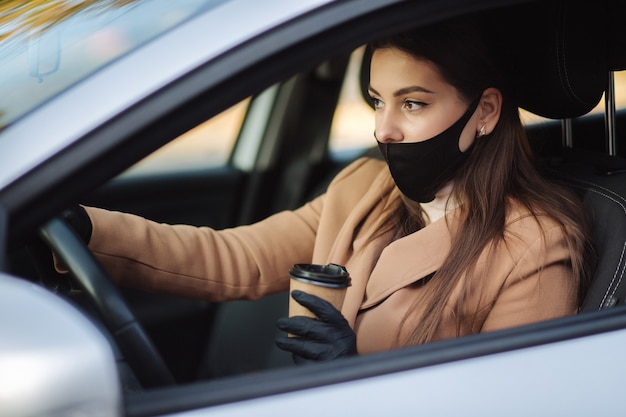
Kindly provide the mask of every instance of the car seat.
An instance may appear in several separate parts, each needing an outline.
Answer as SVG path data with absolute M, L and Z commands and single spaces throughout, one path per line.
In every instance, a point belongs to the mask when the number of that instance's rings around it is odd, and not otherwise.
M 562 1 L 551 1 L 551 12 L 537 16 L 530 7 L 520 13 L 521 21 L 533 21 L 533 31 L 525 33 L 523 38 L 512 41 L 523 53 L 514 53 L 508 57 L 519 81 L 517 89 L 521 107 L 543 117 L 561 120 L 563 150 L 559 158 L 548 160 L 549 171 L 555 179 L 571 187 L 580 195 L 592 222 L 592 235 L 597 257 L 590 287 L 583 301 L 580 312 L 590 312 L 624 303 L 626 296 L 626 281 L 624 277 L 626 266 L 626 160 L 616 155 L 615 106 L 612 90 L 612 72 L 626 68 L 621 60 L 612 56 L 616 44 L 613 38 L 612 17 L 622 15 L 615 8 L 624 9 L 624 5 L 614 1 L 594 2 Z M 595 131 L 584 128 L 584 123 L 572 120 L 591 111 L 605 91 L 605 130 Z M 574 140 L 589 144 L 581 149 L 574 145 Z M 521 43 L 533 47 L 532 51 L 525 53 Z M 545 30 L 549 38 L 536 36 Z M 587 122 L 592 123 L 593 118 L 587 118 Z

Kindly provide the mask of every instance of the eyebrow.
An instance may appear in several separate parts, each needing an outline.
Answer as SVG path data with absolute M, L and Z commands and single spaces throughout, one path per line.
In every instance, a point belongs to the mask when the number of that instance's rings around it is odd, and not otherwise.
M 430 94 L 434 93 L 434 92 L 423 87 L 418 86 L 414 85 L 416 86 L 410 86 L 402 88 L 394 92 L 392 96 L 397 97 L 407 94 L 415 92 L 432 93 Z M 379 91 L 378 93 L 371 85 L 367 87 L 369 91 L 370 91 L 376 95 L 380 95 Z

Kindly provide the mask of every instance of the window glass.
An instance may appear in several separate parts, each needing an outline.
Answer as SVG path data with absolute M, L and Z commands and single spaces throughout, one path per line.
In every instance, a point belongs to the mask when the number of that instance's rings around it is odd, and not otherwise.
M 175 171 L 220 166 L 226 164 L 230 155 L 244 119 L 249 100 L 248 98 L 187 132 L 161 148 L 129 169 L 124 175 L 153 174 Z
M 616 109 L 626 109 L 626 71 L 619 71 L 614 73 L 615 87 Z
M 332 157 L 339 159 L 350 158 L 355 154 L 375 145 L 374 132 L 374 111 L 366 102 L 361 93 L 359 81 L 360 68 L 364 49 L 362 46 L 352 54 L 331 128 L 329 143 L 329 151 Z

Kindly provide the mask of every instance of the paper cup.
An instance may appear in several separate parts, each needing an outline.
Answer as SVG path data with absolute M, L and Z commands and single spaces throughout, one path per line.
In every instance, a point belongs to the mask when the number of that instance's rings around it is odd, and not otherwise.
M 310 264 L 296 264 L 290 269 L 289 274 L 291 278 L 290 292 L 297 289 L 307 293 L 315 295 L 331 303 L 337 310 L 341 311 L 347 289 L 351 284 L 351 279 L 345 267 L 335 264 L 322 265 Z M 294 300 L 290 296 L 289 309 L 289 317 L 298 316 L 316 317 L 312 312 Z

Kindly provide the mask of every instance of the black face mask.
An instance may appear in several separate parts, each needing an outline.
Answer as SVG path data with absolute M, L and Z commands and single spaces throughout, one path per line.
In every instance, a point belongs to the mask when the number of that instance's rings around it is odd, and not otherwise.
M 434 200 L 436 192 L 454 177 L 469 155 L 473 145 L 463 153 L 459 148 L 459 141 L 462 132 L 478 105 L 479 99 L 471 103 L 465 113 L 449 128 L 432 138 L 421 142 L 405 143 L 382 143 L 378 141 L 378 146 L 388 165 L 392 176 L 400 191 L 412 200 L 422 203 L 426 203 Z

